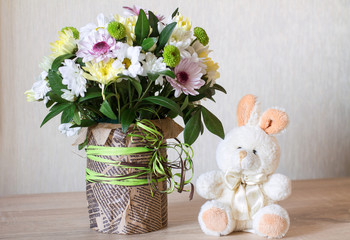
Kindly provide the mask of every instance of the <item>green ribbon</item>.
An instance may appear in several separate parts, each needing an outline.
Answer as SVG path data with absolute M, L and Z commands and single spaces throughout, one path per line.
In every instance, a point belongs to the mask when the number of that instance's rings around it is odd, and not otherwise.
M 134 142 L 134 138 L 138 138 L 145 143 L 145 147 L 110 147 L 89 145 L 86 149 L 87 156 L 90 160 L 99 162 L 122 168 L 129 168 L 137 170 L 132 173 L 124 175 L 120 175 L 110 176 L 95 172 L 87 168 L 86 171 L 86 181 L 93 182 L 104 183 L 123 186 L 137 186 L 150 185 L 152 194 L 154 190 L 163 193 L 172 193 L 176 188 L 178 192 L 189 191 L 184 189 L 184 185 L 191 184 L 191 190 L 190 199 L 192 199 L 194 187 L 191 181 L 193 177 L 193 165 L 192 161 L 193 155 L 193 149 L 187 144 L 181 143 L 177 138 L 175 143 L 166 143 L 162 133 L 158 131 L 155 125 L 150 121 L 145 119 L 136 122 L 133 129 L 128 135 L 131 139 L 131 142 Z M 105 159 L 99 156 L 134 155 L 132 154 L 151 153 L 149 164 L 142 164 L 125 162 L 114 160 Z M 162 155 L 161 149 L 174 150 L 178 157 L 173 162 Z M 157 182 L 168 181 L 168 187 L 164 190 L 159 190 Z M 191 177 L 186 180 L 186 172 L 191 170 Z M 174 170 L 180 171 L 173 174 Z

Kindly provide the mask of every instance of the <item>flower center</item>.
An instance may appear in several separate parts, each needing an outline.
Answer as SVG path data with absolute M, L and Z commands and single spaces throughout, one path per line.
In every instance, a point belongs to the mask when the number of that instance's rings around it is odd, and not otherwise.
M 94 54 L 95 53 L 99 54 L 103 54 L 105 53 L 109 50 L 110 46 L 104 41 L 103 41 L 96 43 L 93 47 Z
M 182 71 L 176 74 L 177 81 L 178 80 L 181 84 L 185 84 L 189 79 L 189 77 L 187 73 L 183 71 Z
M 122 63 L 123 65 L 124 63 L 125 69 L 128 69 L 131 64 L 131 63 L 130 59 L 126 58 L 125 57 Z

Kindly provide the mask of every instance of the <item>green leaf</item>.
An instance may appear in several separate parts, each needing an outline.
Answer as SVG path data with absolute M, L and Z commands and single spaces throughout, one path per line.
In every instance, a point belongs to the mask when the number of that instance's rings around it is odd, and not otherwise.
M 84 101 L 100 97 L 102 98 L 102 96 L 101 92 L 89 92 L 87 93 L 86 93 L 84 97 L 80 97 L 78 102 L 80 103 Z
M 66 55 L 62 55 L 56 58 L 53 62 L 51 66 L 51 70 L 56 71 L 57 71 L 60 66 L 61 66 L 63 61 L 66 59 L 68 59 L 75 56 L 74 54 L 64 54 Z
M 128 129 L 130 125 L 135 119 L 136 117 L 136 113 L 134 109 L 125 109 L 121 114 L 121 122 L 122 130 L 125 134 Z
M 153 37 L 149 37 L 151 38 L 147 38 L 143 40 L 142 45 L 142 49 L 145 51 L 147 51 L 154 46 L 154 45 L 157 41 L 157 38 Z
M 171 111 L 167 113 L 167 117 L 173 119 L 178 116 L 178 113 L 174 111 Z
M 101 105 L 100 109 L 99 109 L 101 113 L 102 113 L 106 116 L 111 119 L 116 120 L 117 118 L 115 114 L 111 108 L 107 100 L 105 100 Z
M 156 49 L 155 53 L 157 53 L 162 49 L 163 49 L 166 44 L 168 41 L 177 23 L 175 22 L 173 22 L 165 27 L 160 34 L 158 42 L 158 45 Z
M 84 63 L 82 58 L 77 58 L 76 61 L 76 63 L 80 65 L 82 67 L 86 66 L 85 65 L 85 63 Z
M 79 113 L 80 112 L 76 109 L 74 113 L 73 119 L 74 123 L 76 123 L 78 125 L 82 124 L 81 123 L 81 119 Z
M 159 35 L 158 28 L 158 24 L 159 20 L 158 19 L 153 12 L 149 11 L 148 14 L 149 12 L 149 23 L 152 29 L 152 33 L 151 33 L 150 37 L 158 37 Z
M 49 96 L 51 100 L 55 101 L 53 102 L 64 103 L 68 103 L 70 102 L 62 98 L 56 94 L 52 91 L 51 91 L 47 93 L 47 96 Z
M 131 78 L 129 78 L 129 81 L 132 83 L 136 90 L 138 94 L 138 97 L 140 97 L 142 93 L 142 87 L 140 82 L 135 79 Z
M 61 90 L 62 89 L 67 89 L 67 86 L 63 84 L 62 83 L 62 78 L 59 76 L 57 72 L 50 70 L 48 74 L 48 77 L 50 86 L 54 92 L 55 93 L 60 97 L 63 93 Z
M 159 76 L 159 74 L 157 73 L 152 74 L 154 73 L 147 73 L 147 75 L 150 81 L 155 81 Z
M 165 97 L 159 96 L 153 96 L 143 99 L 143 101 L 153 102 L 151 103 L 157 104 L 161 106 L 169 109 L 175 112 L 181 116 L 182 116 L 182 112 L 180 108 L 177 103 L 176 103 L 172 100 Z
M 173 12 L 172 17 L 173 18 L 177 15 L 179 8 L 178 8 Z
M 189 97 L 187 95 L 180 109 L 181 109 L 182 112 L 188 105 L 189 101 Z
M 141 45 L 144 39 L 148 37 L 149 31 L 150 31 L 149 24 L 147 17 L 143 9 L 140 9 L 140 10 L 137 21 L 135 27 L 135 29 L 136 41 L 138 45 Z
M 184 134 L 184 140 L 186 144 L 192 145 L 198 137 L 201 129 L 201 113 L 200 111 L 196 111 L 185 125 Z
M 94 121 L 89 119 L 83 119 L 80 124 L 75 124 L 70 127 L 70 128 L 79 127 L 88 127 L 94 125 L 95 125 L 98 123 Z
M 174 79 L 176 78 L 174 77 L 176 77 L 174 72 L 170 70 L 166 70 L 159 72 L 159 74 L 168 76 Z
M 85 149 L 85 147 L 87 144 L 87 137 L 84 142 L 78 145 L 78 150 L 82 150 L 84 147 Z
M 46 103 L 46 107 L 49 108 L 55 103 L 54 101 L 50 100 Z
M 218 84 L 214 84 L 212 88 L 214 88 L 214 89 L 222 92 L 226 94 L 227 94 L 226 90 L 220 85 Z
M 70 106 L 71 106 L 71 103 L 58 103 L 54 105 L 50 110 L 49 114 L 47 114 L 40 126 L 41 127 L 47 122 L 54 117 Z
M 67 108 L 62 112 L 61 119 L 61 124 L 70 122 L 73 118 L 76 106 L 72 104 L 73 105 L 69 105 L 71 106 Z
M 202 107 L 202 111 L 203 119 L 207 129 L 214 134 L 224 139 L 225 136 L 223 126 L 221 122 L 216 116 L 203 106 Z

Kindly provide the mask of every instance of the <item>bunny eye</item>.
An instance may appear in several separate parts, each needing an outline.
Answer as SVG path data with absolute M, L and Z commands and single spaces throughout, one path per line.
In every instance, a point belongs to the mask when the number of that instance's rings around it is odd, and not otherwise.
M 257 155 L 257 151 L 255 150 L 253 150 L 253 152 L 256 156 Z
M 236 148 L 239 149 L 241 149 L 241 147 Z

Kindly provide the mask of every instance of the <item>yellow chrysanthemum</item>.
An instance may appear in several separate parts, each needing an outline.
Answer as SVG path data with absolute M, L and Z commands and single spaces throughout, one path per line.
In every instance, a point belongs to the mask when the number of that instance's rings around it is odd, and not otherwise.
M 122 23 L 125 26 L 126 30 L 127 43 L 131 46 L 133 45 L 133 40 L 134 42 L 136 38 L 135 31 L 135 27 L 137 20 L 138 17 L 136 16 L 132 16 L 125 18 L 117 14 L 114 16 L 115 21 Z
M 86 66 L 82 68 L 89 73 L 83 73 L 84 77 L 89 80 L 96 81 L 104 85 L 105 85 L 113 81 L 116 81 L 118 77 L 117 75 L 122 72 L 122 68 L 117 69 L 112 66 L 114 61 L 116 61 L 114 59 L 110 59 L 106 64 L 103 60 L 97 63 L 90 62 L 84 63 L 87 65 Z
M 182 14 L 180 13 L 178 13 L 174 19 L 177 23 L 177 27 L 179 27 L 186 31 L 190 31 L 192 26 L 192 22 L 186 17 L 185 21 L 184 18 Z
M 36 101 L 34 94 L 35 96 L 35 94 L 33 90 L 31 89 L 26 91 L 25 92 L 26 98 L 27 102 L 32 102 Z
M 218 78 L 220 77 L 220 73 L 218 71 L 219 67 L 218 63 L 216 63 L 209 57 L 207 57 L 204 62 L 207 67 L 206 71 L 207 73 L 208 80 L 210 84 L 210 86 L 213 86 Z
M 54 58 L 55 58 L 61 55 L 68 54 L 72 53 L 76 47 L 76 40 L 74 37 L 72 30 L 68 29 L 63 32 L 58 32 L 59 36 L 59 40 L 55 41 L 54 43 L 50 43 L 51 47 L 52 54 L 50 55 Z

